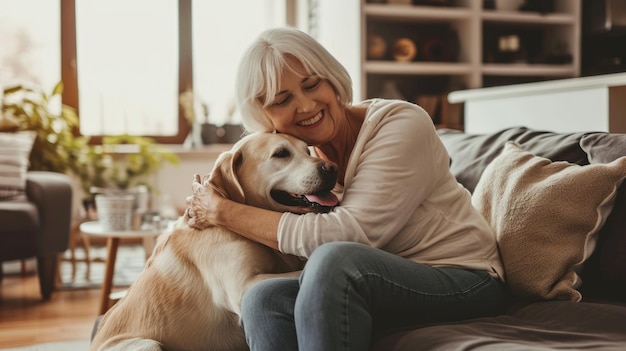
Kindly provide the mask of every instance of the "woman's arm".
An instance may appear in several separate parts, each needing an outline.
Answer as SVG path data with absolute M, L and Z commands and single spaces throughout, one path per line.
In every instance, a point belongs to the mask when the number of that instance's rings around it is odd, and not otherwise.
M 318 247 L 324 243 L 334 241 L 356 242 L 388 250 L 395 253 L 415 245 L 423 237 L 415 230 L 419 225 L 416 219 L 429 214 L 428 207 L 421 207 L 441 181 L 450 179 L 448 154 L 437 134 L 431 119 L 425 111 L 416 105 L 405 102 L 382 100 L 370 105 L 369 114 L 361 130 L 347 168 L 341 205 L 329 213 L 296 215 L 286 213 L 281 217 L 277 234 L 280 251 L 307 258 Z
M 200 175 L 196 175 L 192 186 L 194 194 L 186 198 L 189 207 L 186 212 L 189 225 L 194 228 L 201 229 L 211 226 L 220 226 L 237 233 L 249 239 L 274 249 L 278 250 L 277 232 L 278 226 L 282 213 L 259 208 L 235 202 L 224 197 L 207 183 L 201 184 Z

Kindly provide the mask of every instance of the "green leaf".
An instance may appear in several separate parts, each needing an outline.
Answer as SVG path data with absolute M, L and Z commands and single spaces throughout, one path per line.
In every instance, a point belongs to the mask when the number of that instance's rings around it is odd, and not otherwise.
M 62 81 L 61 81 L 57 83 L 53 90 L 52 94 L 51 94 L 52 96 L 56 95 L 60 95 L 62 94 L 64 89 L 64 85 Z

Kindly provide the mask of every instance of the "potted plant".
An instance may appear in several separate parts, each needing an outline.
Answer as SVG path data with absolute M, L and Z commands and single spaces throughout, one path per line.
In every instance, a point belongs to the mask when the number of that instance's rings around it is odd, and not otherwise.
M 86 211 L 94 201 L 93 191 L 127 191 L 141 185 L 149 186 L 149 177 L 159 170 L 164 163 L 179 164 L 178 156 L 157 145 L 152 138 L 126 135 L 110 136 L 103 137 L 102 145 L 91 145 L 89 137 L 74 135 L 79 123 L 76 110 L 62 103 L 63 82 L 59 82 L 48 95 L 39 88 L 21 85 L 4 89 L 1 102 L 1 113 L 15 125 L 15 130 L 32 130 L 37 133 L 30 156 L 29 170 L 50 171 L 74 175 L 80 183 Z
M 88 217 L 95 211 L 95 195 L 100 194 L 132 194 L 137 196 L 137 201 L 140 211 L 148 211 L 149 193 L 151 192 L 150 177 L 156 173 L 165 163 L 178 164 L 179 160 L 177 155 L 158 145 L 151 138 L 124 134 L 115 136 L 106 136 L 102 138 L 102 145 L 93 145 L 85 144 L 73 167 L 72 171 L 79 179 L 84 196 L 83 205 Z M 145 196 L 140 200 L 141 195 Z
M 29 170 L 48 171 L 66 173 L 71 169 L 77 156 L 86 142 L 86 138 L 74 136 L 74 131 L 78 126 L 78 117 L 74 109 L 62 103 L 61 96 L 63 89 L 63 83 L 59 82 L 49 95 L 39 88 L 22 85 L 14 86 L 4 89 L 1 102 L 1 114 L 16 124 L 15 130 L 31 130 L 37 132 L 29 160 Z
M 179 162 L 178 156 L 165 148 L 157 145 L 152 138 L 124 134 L 115 136 L 106 136 L 102 138 L 102 145 L 94 145 L 84 144 L 81 152 L 77 158 L 72 170 L 80 179 L 83 190 L 87 193 L 113 191 L 125 191 L 141 185 L 149 185 L 149 177 L 155 174 L 166 162 L 175 165 Z

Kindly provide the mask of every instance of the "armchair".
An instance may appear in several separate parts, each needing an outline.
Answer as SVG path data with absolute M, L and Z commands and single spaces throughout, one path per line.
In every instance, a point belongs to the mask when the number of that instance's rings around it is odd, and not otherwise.
M 37 269 L 41 293 L 44 300 L 48 300 L 55 287 L 55 282 L 58 266 L 58 258 L 68 247 L 70 232 L 72 212 L 72 190 L 70 177 L 60 173 L 36 171 L 27 172 L 26 196 L 21 198 L 0 201 L 0 262 L 36 257 L 37 261 Z M 0 264 L 0 282 L 2 278 L 2 268 Z

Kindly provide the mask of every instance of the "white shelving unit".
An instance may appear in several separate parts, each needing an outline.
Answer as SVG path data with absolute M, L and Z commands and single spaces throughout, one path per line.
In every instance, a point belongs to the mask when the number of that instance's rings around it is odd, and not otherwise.
M 554 0 L 554 11 L 546 14 L 499 9 L 483 9 L 483 0 L 452 0 L 450 6 L 428 6 L 397 4 L 390 1 L 384 4 L 380 1 L 360 0 L 361 12 L 360 49 L 361 57 L 361 96 L 366 98 L 380 95 L 379 88 L 385 86 L 384 82 L 395 79 L 401 87 L 409 87 L 406 99 L 415 101 L 414 97 L 422 92 L 443 94 L 451 90 L 479 88 L 496 85 L 507 78 L 511 83 L 528 82 L 580 76 L 580 22 L 581 0 Z M 421 58 L 418 45 L 418 56 L 410 62 L 398 62 L 389 55 L 376 60 L 368 58 L 368 35 L 376 34 L 384 38 L 389 51 L 395 40 L 401 37 L 409 37 L 417 43 L 424 33 L 440 32 L 449 30 L 457 36 L 458 48 L 454 60 L 442 61 L 426 61 Z M 549 52 L 558 46 L 571 53 L 571 60 L 560 63 L 547 63 L 532 59 L 499 62 L 486 54 L 489 45 L 493 46 L 493 37 L 508 32 L 532 33 L 534 50 L 538 52 Z

